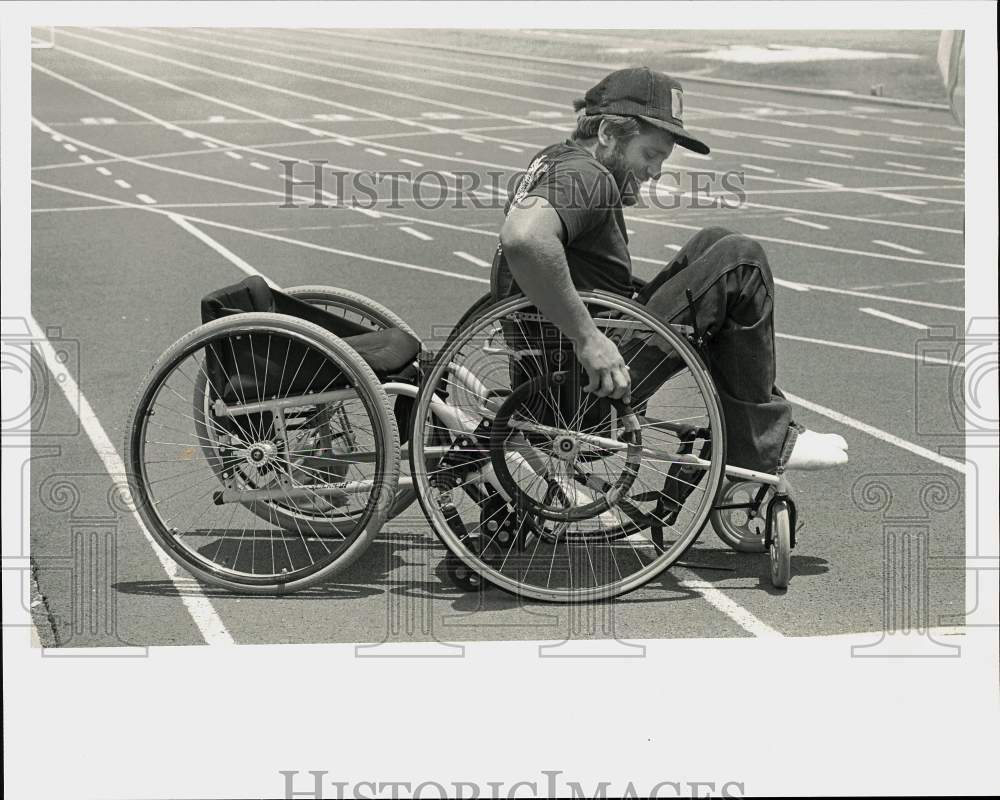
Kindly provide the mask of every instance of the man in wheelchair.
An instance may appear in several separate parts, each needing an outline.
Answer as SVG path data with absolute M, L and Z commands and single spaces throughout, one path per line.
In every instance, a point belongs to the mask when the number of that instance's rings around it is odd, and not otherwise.
M 495 300 L 522 291 L 574 346 L 575 355 L 590 381 L 584 389 L 596 395 L 638 403 L 653 393 L 670 372 L 663 353 L 650 347 L 624 353 L 596 326 L 577 291 L 602 290 L 636 299 L 669 324 L 690 326 L 704 342 L 702 350 L 720 396 L 727 434 L 727 461 L 732 465 L 770 473 L 785 469 L 816 469 L 847 463 L 847 443 L 838 435 L 812 432 L 793 422 L 791 405 L 775 385 L 776 367 L 773 318 L 774 283 L 766 254 L 758 242 L 722 227 L 709 227 L 695 234 L 648 285 L 633 279 L 623 207 L 636 204 L 642 184 L 657 179 L 675 144 L 706 155 L 710 148 L 682 125 L 683 89 L 678 81 L 644 67 L 612 72 L 574 104 L 579 116 L 572 138 L 541 150 L 533 159 L 509 201 L 493 265 L 491 287 Z

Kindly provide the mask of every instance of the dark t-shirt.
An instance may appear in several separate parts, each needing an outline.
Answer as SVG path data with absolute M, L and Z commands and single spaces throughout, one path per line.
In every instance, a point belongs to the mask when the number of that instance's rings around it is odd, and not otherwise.
M 628 297 L 632 295 L 630 258 L 627 248 L 628 241 L 619 191 L 611 173 L 584 148 L 570 140 L 544 148 L 536 155 L 508 201 L 505 213 L 516 203 L 527 197 L 539 197 L 547 200 L 561 218 L 565 235 L 565 251 L 572 281 L 577 290 L 601 289 Z M 503 254 L 502 247 L 498 244 L 493 263 L 491 289 L 495 299 L 503 298 L 518 292 Z

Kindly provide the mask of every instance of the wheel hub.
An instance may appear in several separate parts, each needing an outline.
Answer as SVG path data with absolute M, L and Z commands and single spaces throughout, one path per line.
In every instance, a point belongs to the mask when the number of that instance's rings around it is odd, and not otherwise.
M 275 443 L 268 441 L 261 441 L 250 444 L 246 451 L 246 460 L 248 464 L 259 469 L 265 468 L 273 464 L 277 457 L 278 452 Z
M 571 463 L 575 461 L 579 450 L 579 444 L 575 437 L 568 435 L 557 435 L 553 441 L 553 452 L 556 457 L 564 461 Z

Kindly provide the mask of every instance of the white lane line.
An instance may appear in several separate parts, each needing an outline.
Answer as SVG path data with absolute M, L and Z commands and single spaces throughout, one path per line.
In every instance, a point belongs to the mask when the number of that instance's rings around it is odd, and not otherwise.
M 358 206 L 351 206 L 352 210 L 362 214 L 371 218 L 381 218 L 382 214 L 374 210 Z
M 62 145 L 64 149 L 70 152 L 76 152 L 78 148 L 73 145 L 68 143 L 65 143 Z
M 666 244 L 665 247 L 672 250 L 676 251 L 680 250 L 682 246 L 673 244 Z
M 872 243 L 892 249 L 914 255 L 925 255 L 924 251 L 919 250 L 883 240 L 872 240 Z
M 765 236 L 750 232 L 746 234 L 761 242 L 770 242 L 798 247 L 825 251 L 848 255 L 871 257 L 880 259 L 947 268 L 965 271 L 965 266 L 961 264 L 885 254 L 872 251 L 864 251 L 821 244 L 799 240 L 790 240 L 777 237 Z M 664 220 L 626 215 L 626 221 L 631 222 L 696 231 L 701 230 L 701 226 L 670 222 Z
M 783 142 L 767 139 L 769 140 L 763 140 L 763 143 L 773 146 L 781 148 L 790 148 L 791 146 L 790 144 Z
M 917 165 L 902 163 L 900 162 L 888 161 L 883 162 L 888 166 L 894 167 L 898 167 L 904 169 L 909 169 L 919 171 L 925 171 L 925 167 Z
M 825 186 L 833 188 L 845 188 L 843 184 L 813 177 L 807 177 L 804 181 L 821 186 Z
M 213 115 L 208 117 L 208 122 L 221 122 L 225 121 L 225 117 L 222 115 Z
M 773 278 L 775 285 L 790 289 L 799 292 L 806 292 L 810 291 L 809 288 L 799 283 L 793 282 L 778 278 Z
M 805 220 L 801 220 L 793 217 L 784 217 L 783 220 L 787 222 L 821 230 L 830 230 L 829 226 Z
M 523 148 L 517 147 L 510 145 L 499 145 L 500 149 L 501 149 L 516 153 L 522 153 L 524 152 Z
M 87 164 L 92 164 L 94 160 L 89 156 L 85 154 L 82 154 L 77 157 L 82 163 Z
M 126 181 L 122 179 L 115 179 L 115 184 L 124 189 L 128 189 L 132 188 L 130 184 Z
M 890 314 L 870 307 L 863 307 L 858 309 L 863 313 L 915 329 L 925 331 L 929 330 L 929 326 L 925 324 L 917 322 Z
M 674 567 L 674 573 L 682 579 L 678 582 L 680 586 L 697 592 L 704 600 L 731 619 L 742 628 L 754 636 L 761 638 L 784 638 L 782 634 L 762 621 L 749 611 L 730 598 L 709 581 L 704 580 L 689 568 L 681 567 Z
M 167 212 L 166 215 L 170 220 L 189 233 L 194 236 L 246 274 L 252 276 L 262 277 L 270 285 L 275 288 L 280 288 L 275 282 L 261 273 L 248 263 L 223 245 L 190 223 L 184 216 L 174 213 Z
M 243 155 L 239 153 L 231 151 L 226 151 L 225 155 L 235 160 L 243 160 Z
M 885 192 L 872 191 L 867 193 L 869 193 L 873 195 L 906 203 L 913 205 L 926 206 L 927 202 L 921 199 L 915 197 Z
M 822 149 L 817 152 L 822 154 L 830 156 L 844 159 L 853 160 L 854 156 L 846 153 Z
M 106 176 L 110 176 L 112 174 L 108 168 L 102 167 L 97 167 L 96 170 L 99 174 Z
M 786 398 L 795 404 L 842 424 L 860 431 L 880 440 L 918 456 L 963 474 L 966 474 L 966 466 L 961 463 L 875 427 L 856 419 L 785 391 Z
M 378 156 L 384 156 L 387 154 L 383 151 L 375 148 L 366 147 L 363 151 L 370 154 Z
M 414 237 L 423 241 L 432 241 L 433 237 L 423 232 L 408 226 L 400 226 L 398 229 Z
M 477 266 L 484 268 L 492 268 L 492 263 L 483 260 L 463 251 L 454 251 L 453 254 L 458 257 Z
M 214 142 L 209 141 L 205 140 L 200 143 L 204 146 L 212 149 L 216 149 L 220 147 L 220 145 Z
M 259 162 L 254 161 L 250 162 L 250 166 L 257 169 L 266 171 L 269 170 L 269 167 Z
M 952 283 L 960 283 L 966 280 L 963 278 L 955 278 L 951 279 L 934 279 L 926 281 L 897 282 L 878 285 L 857 286 L 852 288 L 858 290 L 867 290 L 919 286 L 923 286 L 935 284 Z
M 143 535 L 176 591 L 178 596 L 207 644 L 234 644 L 233 638 L 199 586 L 192 583 L 186 573 L 156 544 L 135 508 L 128 487 L 126 468 L 87 399 L 64 364 L 60 362 L 54 349 L 36 320 L 30 314 L 26 319 L 35 340 L 35 346 L 41 351 L 43 358 L 57 385 L 65 395 L 71 407 L 76 409 L 81 424 L 114 484 L 120 497 L 126 499 L 139 531 Z
M 744 169 L 748 169 L 756 171 L 767 174 L 776 174 L 776 171 L 772 169 L 752 164 L 744 163 L 739 165 Z
M 809 290 L 877 300 L 921 307 L 960 312 L 964 312 L 964 307 L 910 299 L 876 294 L 872 293 L 804 283 L 797 284 Z M 780 279 L 775 279 L 775 283 L 781 285 Z
M 143 203 L 148 204 L 155 204 L 157 201 L 150 196 L 146 194 L 140 193 L 135 196 Z
M 895 351 L 815 338 L 775 332 L 776 338 L 819 345 L 829 347 L 892 357 L 922 363 L 931 363 L 960 368 L 964 368 L 964 362 L 958 362 L 948 359 L 899 351 Z
M 413 160 L 405 158 L 399 158 L 400 163 L 406 164 L 410 166 L 417 167 L 419 168 L 424 166 L 423 163 Z

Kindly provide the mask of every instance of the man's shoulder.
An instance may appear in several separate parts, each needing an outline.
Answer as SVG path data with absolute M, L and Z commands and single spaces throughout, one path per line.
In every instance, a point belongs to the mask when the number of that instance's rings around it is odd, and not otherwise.
M 603 198 L 605 191 L 611 200 L 617 192 L 617 186 L 611 173 L 586 149 L 568 141 L 547 147 L 533 157 L 525 173 L 524 187 L 535 187 L 544 181 L 551 187 L 581 186 L 591 191 L 601 191 Z

